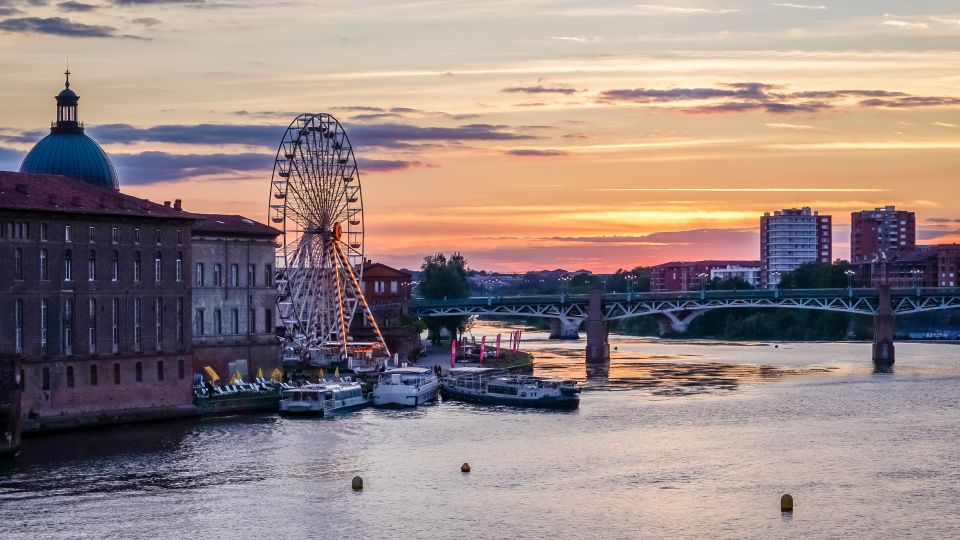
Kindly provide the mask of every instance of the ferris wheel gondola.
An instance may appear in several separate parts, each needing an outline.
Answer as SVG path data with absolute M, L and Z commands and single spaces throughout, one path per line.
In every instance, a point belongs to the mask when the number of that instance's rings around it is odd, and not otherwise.
M 364 297 L 361 284 L 364 259 L 364 229 L 361 185 L 353 148 L 342 125 L 330 114 L 300 114 L 288 127 L 278 149 L 272 177 L 269 207 L 270 219 L 283 233 L 277 249 L 277 302 L 279 319 L 286 331 L 285 359 L 325 363 L 346 358 L 355 352 L 388 354 L 386 344 Z M 350 339 L 350 325 L 358 311 L 364 312 L 376 338 L 371 342 L 356 342 Z

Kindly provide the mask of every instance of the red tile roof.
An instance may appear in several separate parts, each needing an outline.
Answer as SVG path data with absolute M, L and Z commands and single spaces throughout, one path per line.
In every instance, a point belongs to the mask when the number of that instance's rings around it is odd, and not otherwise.
M 364 276 L 375 277 L 397 277 L 409 280 L 412 279 L 412 275 L 408 272 L 390 267 L 384 264 L 370 261 L 365 261 L 363 268 L 363 272 Z
M 59 175 L 32 174 L 4 171 L 0 171 L 0 209 L 85 214 L 94 215 L 129 216 L 170 219 L 171 218 L 189 220 L 195 219 L 195 215 L 163 205 L 121 193 L 117 191 L 92 185 L 86 182 Z
M 193 214 L 199 219 L 192 227 L 193 233 L 211 233 L 259 236 L 274 238 L 283 233 L 274 228 L 239 215 L 209 214 Z

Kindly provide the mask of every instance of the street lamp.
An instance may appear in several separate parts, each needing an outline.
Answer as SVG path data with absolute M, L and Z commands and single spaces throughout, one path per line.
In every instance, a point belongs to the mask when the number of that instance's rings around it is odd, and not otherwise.
M 848 284 L 848 296 L 851 297 L 853 296 L 852 280 L 856 272 L 851 269 L 848 269 L 843 272 L 847 276 Z
M 628 301 L 632 300 L 633 288 L 633 284 L 637 277 L 633 274 L 629 274 L 624 278 L 627 282 Z
M 777 299 L 779 296 L 778 286 L 780 281 L 781 273 L 777 271 L 774 271 L 769 274 L 773 283 L 774 295 Z
M 920 296 L 921 292 L 921 287 L 923 270 L 919 268 L 915 268 L 909 272 L 913 275 L 915 291 L 917 296 Z
M 569 283 L 571 279 L 572 279 L 570 275 L 566 275 L 559 278 L 559 280 L 561 283 L 561 302 L 564 298 L 569 291 Z
M 710 276 L 706 273 L 699 273 L 698 276 L 700 278 L 701 288 L 701 299 L 705 299 L 705 294 L 706 278 Z

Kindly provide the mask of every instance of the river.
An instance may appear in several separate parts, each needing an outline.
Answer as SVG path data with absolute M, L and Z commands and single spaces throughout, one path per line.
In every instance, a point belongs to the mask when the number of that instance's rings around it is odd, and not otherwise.
M 869 360 L 870 344 L 668 342 L 612 336 L 613 358 L 609 367 L 587 374 L 582 359 L 583 342 L 549 342 L 541 332 L 528 331 L 523 346 L 536 354 L 536 372 L 585 380 L 581 408 L 574 412 L 543 412 L 443 403 L 402 411 L 368 409 L 327 420 L 282 419 L 268 414 L 131 426 L 25 439 L 22 457 L 0 465 L 0 539 L 81 538 L 708 538 L 947 538 L 960 536 L 960 347 L 950 344 L 898 344 L 895 372 L 875 375 Z M 791 516 L 778 512 L 782 493 L 793 494 L 797 507 Z M 355 474 L 364 477 L 365 490 L 352 493 L 349 482 Z M 499 329 L 482 325 L 473 332 L 493 336 Z M 462 461 L 473 466 L 469 475 L 459 472 Z

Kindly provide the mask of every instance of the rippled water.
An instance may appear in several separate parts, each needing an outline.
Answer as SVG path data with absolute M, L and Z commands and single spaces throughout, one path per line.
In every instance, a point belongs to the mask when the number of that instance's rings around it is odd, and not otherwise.
M 951 538 L 960 535 L 956 504 L 960 497 L 960 347 L 953 345 L 900 344 L 895 374 L 872 374 L 868 344 L 783 344 L 661 343 L 656 340 L 613 338 L 614 357 L 608 369 L 587 373 L 580 356 L 584 343 L 552 342 L 531 331 L 526 345 L 537 352 L 537 372 L 575 377 L 587 382 L 579 412 L 540 412 L 444 403 L 407 411 L 365 410 L 328 420 L 294 420 L 262 415 L 155 424 L 26 439 L 22 458 L 0 466 L 0 538 L 543 538 L 713 537 L 718 538 Z M 797 509 L 791 517 L 779 514 L 779 495 L 793 493 Z M 356 494 L 349 489 L 351 476 L 362 475 L 366 490 Z M 473 466 L 470 475 L 458 472 L 464 460 Z

